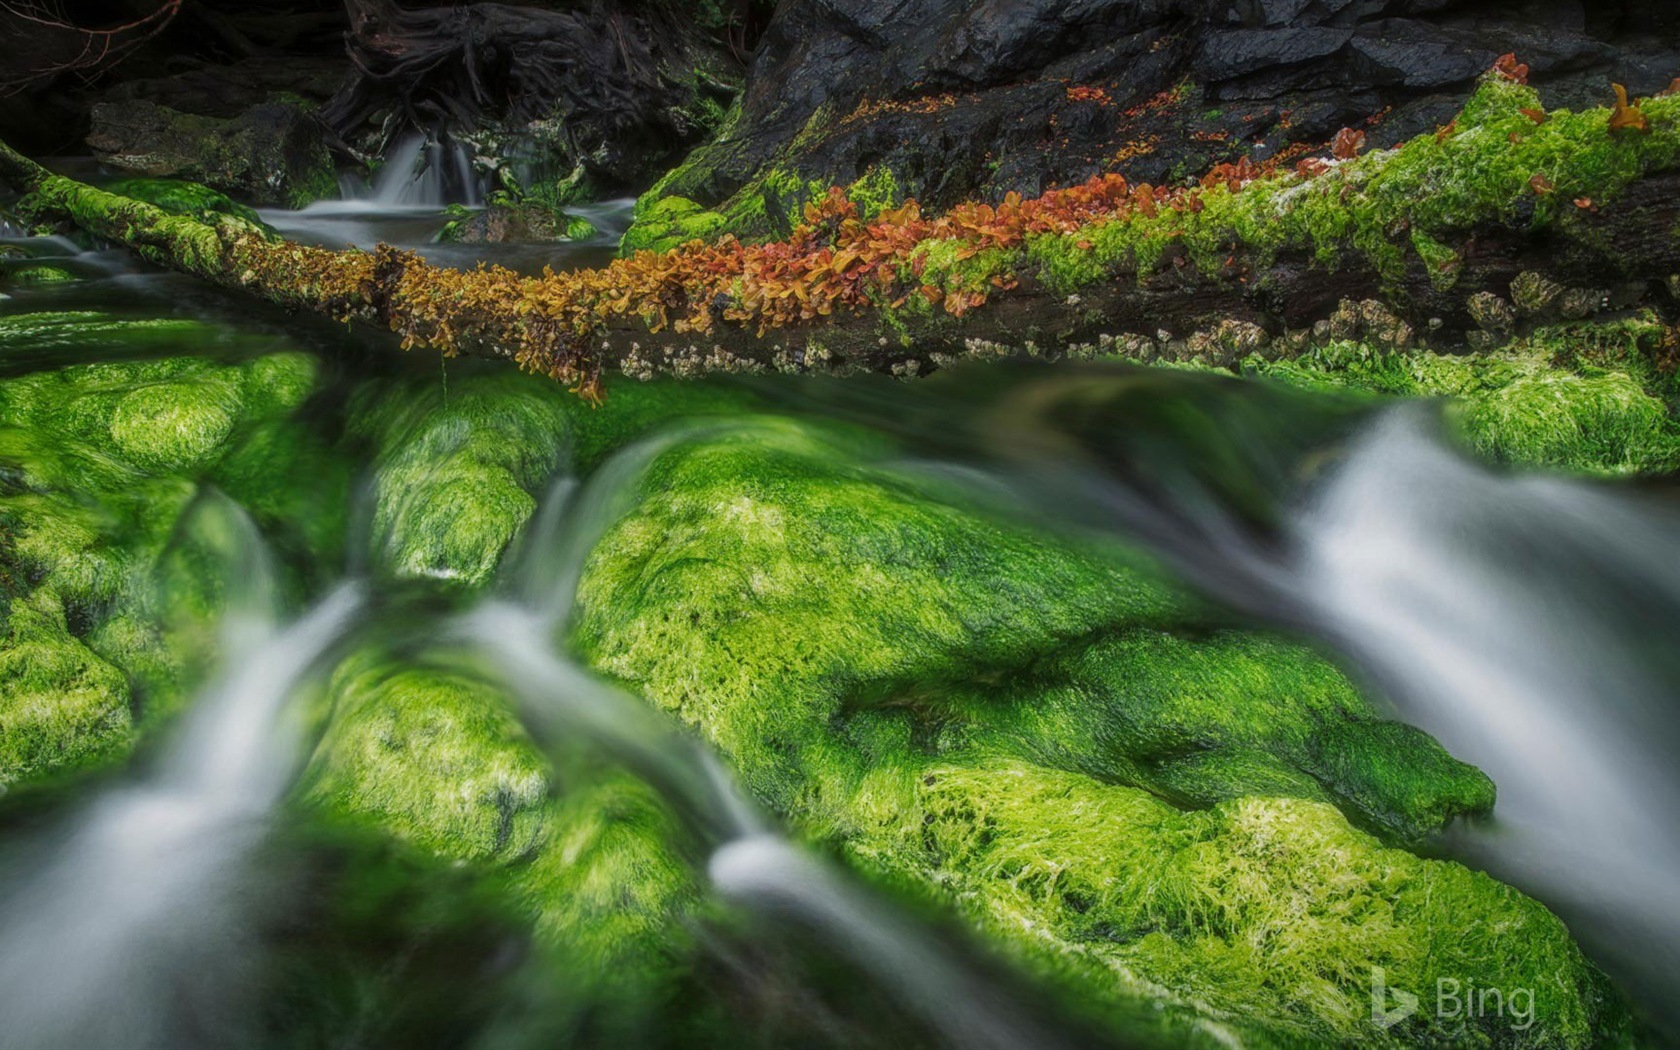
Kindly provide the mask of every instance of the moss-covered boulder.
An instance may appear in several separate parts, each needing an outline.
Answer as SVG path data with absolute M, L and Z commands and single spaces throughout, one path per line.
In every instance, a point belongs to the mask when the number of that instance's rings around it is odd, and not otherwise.
M 931 765 L 875 781 L 897 792 L 892 808 L 876 800 L 882 824 L 861 834 L 858 846 L 881 870 L 913 870 L 1029 965 L 1070 978 L 1086 996 L 1142 995 L 1199 1019 L 1188 1025 L 1251 1045 L 1482 1046 L 1589 1047 L 1621 1037 L 1626 1019 L 1606 981 L 1583 957 L 1561 922 L 1540 904 L 1482 874 L 1381 846 L 1328 805 L 1285 798 L 1243 798 L 1200 812 L 1183 812 L 1141 791 L 1010 761 Z M 1505 1016 L 1449 1017 L 1424 1008 L 1385 1032 L 1371 1022 L 1373 968 L 1382 968 L 1388 986 L 1432 998 L 1438 980 L 1472 981 L 1478 986 L 1528 990 L 1531 1026 Z
M 284 536 L 286 529 L 268 514 L 307 488 L 318 501 L 316 516 L 342 530 L 343 473 L 324 470 L 302 477 L 288 471 L 297 460 L 249 455 L 250 441 L 260 429 L 273 445 L 284 444 L 292 414 L 316 387 L 316 361 L 297 353 L 269 353 L 249 358 L 145 357 L 160 347 L 221 353 L 240 349 L 212 327 L 188 322 L 127 321 L 101 314 L 54 313 L 0 318 L 0 350 L 17 373 L 0 379 L 0 579 L 6 609 L 0 623 L 0 661 L 7 669 L 0 686 L 1 784 L 33 779 L 119 754 L 137 733 L 176 708 L 213 653 L 212 633 L 230 555 L 217 555 L 205 481 L 225 481 L 227 489 L 262 495 L 255 512 Z M 274 350 L 274 343 L 258 338 L 242 349 Z M 65 363 L 110 355 L 97 363 Z M 318 553 L 302 541 L 299 553 Z
M 444 580 L 454 589 L 476 589 L 489 581 L 507 548 L 534 510 L 544 489 L 563 464 L 587 472 L 608 453 L 644 432 L 683 418 L 711 416 L 753 403 L 751 395 L 735 389 L 666 380 L 637 385 L 595 409 L 541 378 L 494 369 L 466 369 L 466 374 L 437 380 L 372 381 L 351 399 L 350 437 L 371 451 L 375 563 L 381 571 L 397 578 Z
M 336 172 L 312 106 L 295 97 L 278 94 L 229 116 L 191 113 L 141 98 L 117 98 L 92 105 L 88 145 L 103 163 L 141 176 L 190 180 L 242 196 L 254 202 L 295 208 L 337 194 Z
M 616 1045 L 661 1043 L 658 1029 L 695 1031 L 704 1008 L 678 990 L 698 977 L 687 917 L 702 899 L 692 844 L 665 804 L 644 784 L 585 753 L 573 754 L 558 766 L 529 741 L 503 692 L 464 672 L 418 666 L 375 649 L 363 649 L 346 659 L 332 675 L 323 702 L 324 731 L 303 775 L 302 794 L 316 810 L 336 822 L 401 842 L 416 853 L 478 870 L 529 923 L 544 963 L 564 978 L 562 991 L 543 995 L 563 1004 L 572 1038 L 587 1030 Z
M 380 571 L 393 577 L 442 579 L 467 588 L 490 579 L 506 548 L 535 509 L 541 491 L 560 464 L 568 432 L 568 407 L 540 380 L 524 375 L 501 373 L 463 377 L 451 383 L 371 383 L 358 392 L 351 410 L 350 433 L 368 444 L 373 454 L 373 556 Z
M 1427 990 L 1435 978 L 1463 972 L 1532 985 L 1558 1021 L 1545 1044 L 1583 1046 L 1621 1022 L 1600 981 L 1558 921 L 1537 904 L 1482 876 L 1385 847 L 1349 825 L 1349 817 L 1399 839 L 1492 805 L 1492 785 L 1415 729 L 1382 720 L 1333 668 L 1303 648 L 1243 631 L 1208 631 L 1204 613 L 1121 549 L 1077 547 L 995 521 L 881 464 L 893 451 L 872 439 L 773 418 L 681 443 L 656 459 L 641 483 L 641 501 L 598 544 L 582 580 L 575 643 L 596 667 L 634 686 L 719 746 L 756 796 L 878 877 L 948 902 L 1028 968 L 1111 1010 L 1123 1030 L 1213 1031 L 1267 1047 L 1384 1038 L 1368 1021 L 1371 966 Z M 1450 1043 L 1453 1035 L 1424 1021 L 1390 1034 L 1390 1045 Z M 1529 1037 L 1486 1023 L 1475 1037 L 1519 1046 Z
M 1492 810 L 1495 786 L 1479 771 L 1450 757 L 1433 739 L 1411 726 L 1383 720 L 1335 667 L 1305 647 L 1253 632 L 1132 628 L 1068 654 L 1055 655 L 1010 680 L 926 703 L 924 719 L 945 737 L 1026 757 L 1039 763 L 1145 789 L 1182 806 L 1199 808 L 1243 796 L 1285 796 L 1335 803 L 1356 822 L 1403 840 L 1415 839 L 1462 815 Z

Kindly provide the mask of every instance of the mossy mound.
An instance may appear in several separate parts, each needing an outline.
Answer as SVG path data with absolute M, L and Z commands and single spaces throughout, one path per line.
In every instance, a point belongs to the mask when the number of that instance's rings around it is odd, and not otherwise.
M 927 499 L 911 484 L 869 465 L 892 451 L 879 441 L 763 417 L 660 456 L 641 483 L 647 498 L 596 547 L 582 586 L 579 641 L 601 666 L 698 725 L 739 764 L 758 793 L 784 803 L 834 772 L 820 766 L 833 721 L 851 704 L 888 701 L 896 692 L 1017 666 L 1111 624 L 1171 622 L 1182 617 L 1183 599 L 1117 556 L 1079 558 L 1061 545 Z
M 71 267 L 44 261 L 23 261 L 0 266 L 0 286 L 47 286 L 74 283 L 84 278 Z
M 229 566 L 198 544 L 214 523 L 196 510 L 206 497 L 199 482 L 219 474 L 272 498 L 310 486 L 323 505 L 342 504 L 343 495 L 321 490 L 333 476 L 293 477 L 280 460 L 258 461 L 247 454 L 251 435 L 264 428 L 274 444 L 316 382 L 315 359 L 293 353 L 229 362 L 191 356 L 120 359 L 166 347 L 226 351 L 227 343 L 209 326 L 168 322 L 126 322 L 99 314 L 56 313 L 0 319 L 0 344 L 13 368 L 39 362 L 43 369 L 0 378 L 0 587 L 11 603 L 0 658 L 7 662 L 5 738 L 17 747 L 0 762 L 0 783 L 35 778 L 118 754 L 143 729 L 178 706 L 211 655 L 210 628 L 225 597 L 219 585 Z M 97 355 L 109 349 L 116 360 L 51 367 L 57 360 Z
M 543 837 L 548 786 L 546 765 L 532 747 L 504 701 L 496 693 L 459 676 L 394 663 L 374 653 L 363 653 L 339 666 L 329 685 L 330 718 L 309 767 L 307 794 L 316 803 L 367 822 L 428 852 L 471 861 L 519 859 L 531 853 Z
M 230 220 L 243 225 L 267 238 L 277 238 L 277 232 L 261 220 L 256 211 L 235 201 L 224 193 L 199 183 L 182 180 L 161 178 L 133 178 L 121 180 L 105 187 L 108 192 L 124 197 L 146 202 L 172 214 L 188 216 L 209 224 Z
M 351 408 L 350 434 L 371 447 L 375 460 L 373 484 L 376 564 L 392 577 L 446 580 L 452 587 L 475 589 L 490 579 L 507 547 L 532 513 L 545 486 L 564 462 L 588 471 L 609 451 L 643 432 L 673 420 L 731 411 L 751 402 L 751 395 L 715 386 L 666 380 L 633 386 L 594 409 L 541 378 L 489 369 L 442 381 L 372 382 L 357 393 Z
M 569 428 L 568 409 L 549 387 L 531 376 L 503 373 L 463 377 L 445 386 L 431 383 L 371 384 L 359 392 L 351 411 L 351 434 L 369 444 L 374 454 L 373 499 L 374 557 L 380 571 L 395 578 L 431 578 L 470 588 L 490 579 L 505 549 L 535 509 L 539 493 L 560 464 Z
M 916 769 L 892 833 L 869 833 L 862 843 L 881 867 L 919 867 L 940 892 L 1024 958 L 1050 951 L 1091 995 L 1118 984 L 1165 989 L 1164 1003 L 1193 1008 L 1248 1045 L 1516 1046 L 1587 1047 L 1620 1032 L 1625 1021 L 1603 978 L 1586 962 L 1557 917 L 1516 891 L 1454 863 L 1423 860 L 1354 831 L 1329 805 L 1283 798 L 1234 800 L 1204 812 L 1184 813 L 1140 791 L 1012 762 L 983 761 Z M 1432 996 L 1439 978 L 1530 992 L 1535 1024 L 1519 1031 L 1509 1017 L 1451 1018 L 1424 1009 L 1384 1033 L 1371 1023 L 1372 967 L 1384 968 L 1389 986 Z
M 772 168 L 753 180 L 716 209 L 704 209 L 680 191 L 690 179 L 690 169 L 705 163 L 697 157 L 671 172 L 637 201 L 633 223 L 620 243 L 620 254 L 627 256 L 644 249 L 660 252 L 697 240 L 710 241 L 730 234 L 747 243 L 786 236 L 801 222 L 804 206 L 825 196 L 830 188 L 826 183 L 804 179 L 791 172 Z M 865 220 L 903 202 L 903 194 L 891 171 L 877 166 L 844 189 Z
M 1307 387 L 1341 387 L 1394 396 L 1451 398 L 1454 404 L 1450 417 L 1467 446 L 1494 462 L 1605 476 L 1659 475 L 1680 467 L 1680 425 L 1672 414 L 1677 398 L 1672 376 L 1657 365 L 1668 330 L 1651 316 L 1618 321 L 1545 327 L 1501 350 L 1463 355 L 1387 351 L 1352 342 L 1335 342 L 1288 361 L 1249 360 L 1245 370 Z
M 707 210 L 687 198 L 672 196 L 638 203 L 633 223 L 620 242 L 621 254 L 629 255 L 642 250 L 662 252 L 696 240 L 708 241 L 722 233 L 728 223 L 719 212 Z
M 0 594 L 4 615 L 0 617 L 0 786 L 29 780 L 57 769 L 93 762 L 122 750 L 131 738 L 132 719 L 128 683 L 122 671 L 96 654 L 71 633 L 63 606 L 49 593 L 36 592 L 10 601 Z
M 550 966 L 566 975 L 561 999 L 575 1029 L 599 1032 L 611 1042 L 644 1043 L 649 1026 L 695 1027 L 694 1004 L 675 989 L 697 977 L 685 917 L 701 898 L 685 835 L 663 803 L 646 785 L 583 754 L 567 760 L 558 768 L 527 739 L 503 693 L 462 672 L 420 667 L 367 648 L 344 660 L 329 682 L 325 700 L 325 730 L 304 774 L 302 794 L 317 810 L 340 822 L 400 841 L 420 854 L 474 868 L 526 917 Z
M 642 501 L 597 545 L 582 582 L 575 642 L 599 669 L 626 681 L 716 743 L 754 794 L 879 877 L 952 903 L 1026 966 L 1091 1002 L 1112 1004 L 1122 1029 L 1215 1030 L 1268 1047 L 1369 1037 L 1369 968 L 1382 965 L 1420 985 L 1459 971 L 1530 982 L 1553 1010 L 1552 1045 L 1583 1045 L 1615 1023 L 1600 982 L 1553 916 L 1492 880 L 1379 846 L 1323 799 L 1384 832 L 1410 836 L 1491 804 L 1491 785 L 1418 731 L 1381 720 L 1336 671 L 1302 648 L 1243 632 L 1197 633 L 1198 610 L 1121 550 L 1076 548 L 978 516 L 879 465 L 892 450 L 868 437 L 765 418 L 677 445 L 657 458 L 641 483 Z M 1394 1037 L 1447 1044 L 1444 1032 L 1417 1026 Z M 1311 934 L 1290 934 L 1292 919 L 1313 925 Z M 1487 936 L 1449 933 L 1462 921 Z M 1162 1003 L 1155 1021 L 1135 1006 Z M 1508 1039 L 1490 1024 L 1477 1037 Z
M 1456 816 L 1492 810 L 1495 787 L 1481 772 L 1450 757 L 1432 738 L 1410 726 L 1382 720 L 1340 672 L 1315 652 L 1274 638 L 1243 631 L 1177 632 L 1132 629 L 1068 655 L 1054 656 L 1013 681 L 927 705 L 926 717 L 945 737 L 1011 753 L 1110 782 L 1141 787 L 1183 806 L 1202 807 L 1244 796 L 1285 796 L 1336 803 L 1355 821 L 1407 841 L 1437 829 Z

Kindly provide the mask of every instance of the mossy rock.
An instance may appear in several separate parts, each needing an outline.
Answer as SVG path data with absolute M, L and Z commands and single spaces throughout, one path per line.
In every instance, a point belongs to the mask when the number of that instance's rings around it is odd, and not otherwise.
M 1250 1045 L 1590 1047 L 1625 1037 L 1626 1016 L 1604 978 L 1583 957 L 1561 922 L 1542 906 L 1483 874 L 1379 845 L 1326 804 L 1283 798 L 1239 798 L 1200 812 L 1183 812 L 1142 791 L 1006 760 L 920 767 L 908 776 L 894 833 L 868 832 L 857 842 L 873 866 L 920 869 L 941 894 L 1005 944 L 1034 967 L 1070 976 L 1085 996 L 1121 988 L 1156 999 L 1162 1009 L 1200 1014 L 1200 1025 Z M 1441 978 L 1530 993 L 1536 1024 L 1519 1030 L 1508 1017 L 1440 1018 L 1425 1008 L 1384 1032 L 1370 1020 L 1373 967 L 1383 968 L 1388 986 L 1431 997 Z
M 645 208 L 638 202 L 634 221 L 620 242 L 620 254 L 627 256 L 639 251 L 663 252 L 696 240 L 710 240 L 723 231 L 726 221 L 720 213 L 706 210 L 692 201 L 679 197 L 669 197 L 650 202 Z
M 362 653 L 339 667 L 328 686 L 331 715 L 310 764 L 306 792 L 316 803 L 369 823 L 428 852 L 469 860 L 516 859 L 531 853 L 546 834 L 544 811 L 548 789 L 546 764 L 531 746 L 500 694 L 461 676 L 394 663 L 376 653 Z
M 705 731 L 741 768 L 758 794 L 782 802 L 838 771 L 819 767 L 835 720 L 851 705 L 890 701 L 897 692 L 1017 666 L 1111 624 L 1172 622 L 1184 615 L 1178 594 L 1118 558 L 1079 557 L 1062 545 L 927 499 L 912 485 L 870 465 L 891 451 L 877 440 L 766 417 L 678 447 L 660 457 L 643 480 L 644 500 L 597 545 L 580 591 L 579 642 L 598 667 L 630 682 Z
M 190 471 L 209 463 L 220 453 L 235 424 L 241 406 L 237 388 L 225 382 L 212 381 L 172 382 L 143 386 L 123 396 L 113 409 L 109 435 L 118 451 L 137 465 L 150 470 Z
M 214 475 L 262 505 L 302 486 L 326 486 L 330 472 L 298 475 L 299 458 L 278 453 L 282 439 L 270 433 L 265 454 L 253 454 L 254 435 L 282 425 L 316 387 L 314 359 L 294 353 L 227 362 L 191 356 L 149 357 L 159 351 L 256 349 L 272 343 L 228 341 L 213 327 L 186 322 L 128 322 L 97 314 L 53 313 L 0 318 L 0 347 L 13 369 L 36 368 L 0 379 L 0 572 L 11 610 L 0 657 L 8 664 L 6 738 L 22 750 L 6 757 L 0 779 L 31 779 L 120 755 L 137 735 L 176 711 L 212 659 L 229 558 L 219 554 L 200 479 Z M 62 365 L 62 360 L 109 355 L 113 359 Z
M 1403 840 L 1417 839 L 1455 818 L 1492 810 L 1495 788 L 1483 773 L 1449 756 L 1433 739 L 1415 728 L 1383 719 L 1335 667 L 1310 649 L 1262 634 L 1232 630 L 1186 633 L 1137 628 L 1035 665 L 1029 674 L 988 690 L 926 703 L 926 717 L 946 734 L 1104 780 L 1141 787 L 1184 806 L 1199 808 L 1246 796 L 1285 796 L 1336 803 L 1357 823 Z
M 561 404 L 565 392 L 532 376 L 504 373 L 462 377 L 449 385 L 372 383 L 359 392 L 351 412 L 351 434 L 371 444 L 375 459 L 373 486 L 374 555 L 380 571 L 396 578 L 429 578 L 468 588 L 482 585 L 492 576 L 506 548 L 535 509 L 538 495 L 560 464 L 568 429 L 568 409 Z
M 1492 785 L 1415 729 L 1382 720 L 1333 668 L 1302 647 L 1246 632 L 1208 632 L 1199 609 L 1120 549 L 1080 547 L 1001 524 L 883 466 L 894 450 L 873 437 L 764 417 L 681 442 L 656 459 L 641 482 L 641 502 L 602 538 L 585 569 L 574 642 L 592 663 L 690 724 L 723 751 L 747 787 L 807 835 L 827 843 L 878 878 L 948 903 L 1022 965 L 1105 1012 L 1124 1033 L 1177 1041 L 1210 1031 L 1260 1047 L 1385 1040 L 1368 1019 L 1370 967 L 1387 966 L 1397 986 L 1427 989 L 1436 976 L 1465 972 L 1530 985 L 1556 1022 L 1540 1045 L 1584 1046 L 1623 1022 L 1605 987 L 1554 916 L 1513 890 L 1451 864 L 1420 860 L 1353 829 L 1337 806 L 1382 832 L 1405 838 L 1492 803 Z M 1452 1035 L 1421 1021 L 1393 1033 L 1386 1045 L 1451 1044 Z M 1526 1045 L 1490 1023 L 1476 1035 L 1498 1045 Z
M 70 632 L 62 604 L 49 595 L 39 593 L 12 600 L 0 623 L 0 788 L 106 758 L 122 751 L 133 739 L 129 684 L 123 672 L 100 657 Z
M 591 240 L 599 234 L 597 228 L 585 218 L 534 202 L 520 202 L 509 204 L 494 204 L 481 210 L 468 212 L 464 209 L 440 231 L 438 240 L 449 243 L 505 243 L 567 241 L 574 242 Z
M 1500 350 L 1466 355 L 1386 351 L 1358 343 L 1335 342 L 1291 360 L 1275 362 L 1252 360 L 1244 364 L 1250 371 L 1306 387 L 1345 387 L 1390 396 L 1451 398 L 1449 419 L 1467 447 L 1493 462 L 1603 476 L 1661 475 L 1680 467 L 1680 427 L 1669 408 L 1674 398 L 1672 378 L 1655 364 L 1664 331 L 1653 319 L 1637 319 L 1545 328 Z
M 211 225 L 223 220 L 232 220 L 268 238 L 278 237 L 277 231 L 262 221 L 256 211 L 235 201 L 226 194 L 199 183 L 176 179 L 156 178 L 132 178 L 120 180 L 103 188 L 110 193 L 148 203 L 173 214 L 188 216 Z
M 563 995 L 545 994 L 545 1002 L 565 1013 L 568 1028 L 598 1032 L 608 1043 L 641 1045 L 651 1027 L 693 1029 L 704 1010 L 691 991 L 698 972 L 689 919 L 702 900 L 690 841 L 661 799 L 648 786 L 584 753 L 563 760 L 560 770 L 528 740 L 504 694 L 463 672 L 416 666 L 371 648 L 347 658 L 332 675 L 324 700 L 325 730 L 303 776 L 303 797 L 334 822 L 396 841 L 425 856 L 475 870 L 526 919 L 547 964 L 566 977 Z
M 45 261 L 25 261 L 5 265 L 0 271 L 0 284 L 25 287 L 58 285 L 79 282 L 85 278 L 72 268 Z

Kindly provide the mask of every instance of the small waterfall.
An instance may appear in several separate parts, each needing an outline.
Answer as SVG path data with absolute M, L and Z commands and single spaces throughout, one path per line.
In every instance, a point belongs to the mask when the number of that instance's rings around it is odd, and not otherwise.
M 251 892 L 247 862 L 262 836 L 264 820 L 290 783 L 298 742 L 283 717 L 288 697 L 311 667 L 349 628 L 363 600 L 356 585 L 342 586 L 288 628 L 276 628 L 260 598 L 273 592 L 260 569 L 247 590 L 258 601 L 229 615 L 230 670 L 198 697 L 184 727 L 155 770 L 139 782 L 106 791 L 76 816 L 67 834 L 0 896 L 0 1048 L 22 1050 L 175 1046 L 190 1036 L 215 1045 L 235 1017 L 229 989 L 250 952 L 240 938 Z
M 835 952 L 866 971 L 953 1046 L 988 1048 L 1060 1047 L 1060 1042 L 1008 1006 L 995 988 L 937 942 L 917 932 L 911 921 L 807 852 L 772 832 L 721 762 L 699 741 L 680 733 L 644 701 L 606 683 L 557 651 L 556 641 L 570 617 L 585 561 L 600 536 L 625 512 L 642 473 L 663 450 L 706 429 L 689 428 L 650 438 L 617 454 L 581 490 L 571 479 L 558 480 L 531 522 L 510 578 L 522 601 L 491 601 L 466 615 L 463 634 L 493 659 L 493 667 L 518 696 L 526 722 L 540 740 L 583 739 L 602 747 L 657 788 L 712 848 L 707 874 L 722 897 L 765 918 L 789 920 L 821 937 Z
M 461 204 L 471 207 L 482 206 L 483 197 L 478 177 L 474 171 L 470 147 L 455 140 L 432 139 L 417 132 L 402 138 L 391 148 L 369 186 L 353 195 L 380 207 L 440 209 L 450 204 Z

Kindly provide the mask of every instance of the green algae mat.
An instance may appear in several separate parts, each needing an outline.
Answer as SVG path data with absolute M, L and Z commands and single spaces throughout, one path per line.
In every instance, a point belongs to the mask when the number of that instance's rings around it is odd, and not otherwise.
M 1217 609 L 1124 538 L 1054 530 L 1005 513 L 912 461 L 916 451 L 878 432 L 791 409 L 771 388 L 666 382 L 620 386 L 596 409 L 549 382 L 487 366 L 387 371 L 282 335 L 205 320 L 77 308 L 30 312 L 21 299 L 0 320 L 0 786 L 0 846 L 148 767 L 218 670 L 228 589 L 216 569 L 229 513 L 255 524 L 279 565 L 278 587 L 295 610 L 343 577 L 361 576 L 379 598 L 291 703 L 308 743 L 269 835 L 264 868 L 302 889 L 276 894 L 240 951 L 252 994 L 236 1041 L 250 1046 L 557 1045 L 941 1045 L 925 1013 L 808 929 L 776 930 L 719 898 L 708 881 L 709 843 L 656 780 L 585 739 L 536 735 L 491 667 L 451 657 L 450 617 L 520 585 L 516 550 L 555 536 L 539 527 L 560 478 L 604 486 L 576 563 L 575 600 L 552 644 L 710 754 L 773 828 L 830 865 L 914 936 L 961 960 L 1059 1046 L 1635 1046 L 1642 1020 L 1546 904 L 1449 858 L 1432 843 L 1443 828 L 1497 812 L 1498 784 L 1369 696 L 1325 652 Z M 1680 458 L 1671 374 L 1652 362 L 1663 328 L 1645 316 L 1547 329 L 1507 349 L 1456 357 L 1335 342 L 1287 361 L 1249 360 L 1232 370 L 1363 406 L 1434 397 L 1462 450 L 1506 470 L 1542 467 L 1598 478 L 1662 475 Z M 1446 1017 L 1430 1009 L 1373 1024 L 1372 977 L 1398 990 L 1464 980 L 1526 995 L 1523 1008 Z

